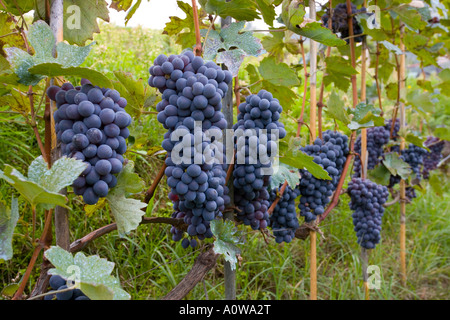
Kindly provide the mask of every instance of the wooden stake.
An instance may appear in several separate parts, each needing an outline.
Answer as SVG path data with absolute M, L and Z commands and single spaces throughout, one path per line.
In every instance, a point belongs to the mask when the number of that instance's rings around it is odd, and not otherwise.
M 407 279 L 406 266 L 406 181 L 402 179 L 400 182 L 400 254 L 401 270 L 402 282 L 403 286 L 406 286 Z M 400 91 L 399 94 L 402 98 L 400 101 L 400 130 L 403 131 L 406 123 L 405 106 L 404 101 L 406 76 L 405 69 L 405 47 L 403 41 L 404 29 L 404 25 L 400 20 L 400 43 L 399 47 L 403 53 L 400 57 L 399 83 L 399 87 Z M 400 137 L 400 152 L 405 149 L 405 139 L 402 137 Z M 392 125 L 393 128 L 395 122 Z
M 314 40 L 310 40 L 310 142 L 313 143 L 316 138 L 316 107 L 317 103 L 316 98 L 316 85 L 317 62 L 317 44 Z M 316 240 L 316 231 L 310 231 L 310 300 L 317 300 L 317 275 Z M 315 20 L 316 18 L 315 0 L 310 0 L 309 3 L 310 10 L 309 14 L 309 18 Z

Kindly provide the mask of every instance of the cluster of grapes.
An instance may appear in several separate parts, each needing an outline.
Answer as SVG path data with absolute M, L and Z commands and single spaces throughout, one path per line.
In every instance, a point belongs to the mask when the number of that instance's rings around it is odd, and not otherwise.
M 53 289 L 48 292 L 61 291 L 63 292 L 59 292 L 52 294 L 46 295 L 43 300 L 90 300 L 80 289 L 66 290 L 70 287 L 67 285 L 67 281 L 58 275 L 51 275 L 49 283 L 51 288 Z
M 346 3 L 340 3 L 333 9 L 333 13 L 331 17 L 332 21 L 332 29 L 333 33 L 340 33 L 340 38 L 345 39 L 348 44 L 349 40 L 348 38 L 350 34 L 349 31 L 348 20 L 347 7 Z M 353 24 L 353 34 L 357 37 L 354 37 L 355 42 L 362 42 L 364 37 L 365 36 L 361 36 L 363 30 L 361 26 L 354 15 L 352 20 Z M 326 12 L 322 17 L 322 21 L 324 26 L 328 28 L 329 24 L 328 21 L 330 17 L 330 13 L 328 7 Z M 366 12 L 366 8 L 362 7 L 359 11 L 354 4 L 351 4 L 351 11 L 353 15 Z
M 58 109 L 54 112 L 55 128 L 57 139 L 61 144 L 62 154 L 83 161 L 88 164 L 87 168 L 73 183 L 74 194 L 82 195 L 85 203 L 91 205 L 97 203 L 99 198 L 107 196 L 109 189 L 114 187 L 117 183 L 116 175 L 122 170 L 124 160 L 123 155 L 127 149 L 126 140 L 130 134 L 128 127 L 132 123 L 132 118 L 124 109 L 127 104 L 126 98 L 120 97 L 118 90 L 102 88 L 92 85 L 87 79 L 81 79 L 81 86 L 74 87 L 71 83 L 67 82 L 60 87 L 56 86 L 50 86 L 47 91 L 48 97 L 55 102 Z
M 422 174 L 425 179 L 429 179 L 429 172 L 437 168 L 438 164 L 442 158 L 442 151 L 445 144 L 444 140 L 440 140 L 439 138 L 435 137 L 429 136 L 424 144 L 430 151 L 426 153 L 423 157 L 423 167 Z
M 317 216 L 323 214 L 325 210 L 325 205 L 329 202 L 332 195 L 337 186 L 347 156 L 349 152 L 348 143 L 348 137 L 338 132 L 328 130 L 323 133 L 323 140 L 317 138 L 312 145 L 308 145 L 299 149 L 308 155 L 314 157 L 313 161 L 323 167 L 333 180 L 324 180 L 315 178 L 311 173 L 304 169 L 299 170 L 301 175 L 299 188 L 301 196 L 299 205 L 300 215 L 305 217 L 305 221 L 308 222 L 315 220 Z
M 168 155 L 165 161 L 167 166 L 165 173 L 168 185 L 171 189 L 169 197 L 174 203 L 174 212 L 172 216 L 176 218 L 183 218 L 188 227 L 187 232 L 191 239 L 183 238 L 185 232 L 174 227 L 171 230 L 173 241 L 181 241 L 184 248 L 197 246 L 197 240 L 191 237 L 195 236 L 200 240 L 212 237 L 210 222 L 217 217 L 221 216 L 224 209 L 230 200 L 228 195 L 229 191 L 225 183 L 227 166 L 224 161 L 224 148 L 222 142 L 222 130 L 228 126 L 221 109 L 222 105 L 221 101 L 228 89 L 228 85 L 232 79 L 232 74 L 227 70 L 223 70 L 212 61 L 205 62 L 201 57 L 195 56 L 190 50 L 178 55 L 172 55 L 168 57 L 162 54 L 157 57 L 149 70 L 151 76 L 148 81 L 150 86 L 158 88 L 162 95 L 162 101 L 157 104 L 156 108 L 158 112 L 157 119 L 167 130 L 161 146 L 167 151 Z
M 410 144 L 407 149 L 403 150 L 401 153 L 400 158 L 408 164 L 416 175 L 419 180 L 421 176 L 421 166 L 424 161 L 424 157 L 427 152 L 425 149 L 412 144 Z M 400 182 L 401 178 L 399 175 L 391 175 L 388 186 L 390 189 Z M 407 198 L 411 199 L 416 198 L 416 194 L 414 188 L 409 185 L 406 189 L 406 194 Z
M 348 185 L 348 192 L 351 198 L 350 207 L 353 212 L 352 216 L 353 218 L 354 229 L 355 230 L 359 245 L 366 249 L 374 249 L 380 240 L 381 224 L 384 211 L 384 204 L 388 198 L 389 194 L 388 190 L 385 186 L 379 185 L 367 179 L 356 178 L 352 178 Z
M 367 162 L 367 170 L 374 169 L 379 163 L 381 158 L 384 153 L 384 145 L 389 142 L 389 132 L 383 127 L 371 127 L 366 130 L 367 134 L 367 149 L 368 153 Z M 354 161 L 354 173 L 353 177 L 361 177 L 361 158 L 357 156 Z M 355 143 L 354 151 L 362 156 L 361 153 L 361 135 L 359 135 Z
M 409 164 L 412 170 L 420 180 L 421 174 L 421 167 L 423 163 L 423 158 L 426 154 L 427 153 L 426 149 L 420 147 L 413 144 L 410 144 L 402 153 L 400 157 L 404 161 Z
M 269 215 L 267 211 L 270 205 L 269 199 L 270 195 L 267 190 L 272 172 L 272 160 L 278 150 L 277 140 L 286 137 L 286 132 L 282 123 L 278 121 L 283 110 L 278 100 L 269 92 L 261 89 L 257 94 L 253 94 L 246 97 L 246 101 L 239 105 L 239 113 L 237 119 L 237 123 L 233 125 L 236 152 L 234 174 L 234 202 L 239 209 L 237 216 L 245 225 L 250 225 L 253 230 L 265 229 L 269 222 Z
M 270 227 L 272 228 L 276 243 L 284 242 L 289 243 L 295 236 L 295 231 L 300 227 L 296 213 L 295 199 L 300 195 L 300 190 L 297 188 L 292 189 L 288 184 L 285 190 L 274 209 L 272 214 L 270 217 Z M 270 202 L 272 203 L 276 199 L 277 195 L 278 189 L 272 189 L 270 193 Z
M 393 140 L 397 140 L 398 136 L 398 133 L 400 129 L 400 120 L 401 119 L 397 118 L 395 120 L 392 137 Z M 384 128 L 388 131 L 389 135 L 390 135 L 391 130 L 393 121 L 391 120 L 393 119 L 388 119 L 385 124 Z

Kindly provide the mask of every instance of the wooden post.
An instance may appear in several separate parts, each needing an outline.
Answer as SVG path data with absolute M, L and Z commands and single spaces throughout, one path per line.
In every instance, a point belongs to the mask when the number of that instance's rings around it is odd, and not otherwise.
M 70 244 L 70 236 L 68 210 L 65 208 L 57 206 L 55 209 L 55 230 L 56 244 L 65 250 L 69 250 Z M 56 43 L 63 41 L 63 16 L 64 12 L 63 5 L 63 0 L 54 0 L 51 2 L 50 25 L 56 39 Z M 59 144 L 52 150 L 52 162 L 56 161 L 57 159 L 61 157 L 61 151 L 60 146 Z M 56 109 L 56 104 L 52 101 L 50 106 L 52 111 Z M 60 193 L 66 195 L 67 193 L 67 189 L 63 189 Z M 51 84 L 54 82 L 51 79 Z
M 310 127 L 311 135 L 310 140 L 312 144 L 316 137 L 316 107 L 317 103 L 316 96 L 316 88 L 317 84 L 316 80 L 317 68 L 317 44 L 314 40 L 310 40 Z M 316 231 L 310 231 L 310 300 L 317 300 L 317 270 L 316 247 Z M 309 14 L 309 18 L 315 20 L 316 18 L 315 0 L 310 0 L 309 4 L 310 10 Z M 316 226 L 319 220 L 316 219 L 312 225 Z
M 227 261 L 225 261 L 224 266 L 225 296 L 225 300 L 236 300 L 236 271 L 231 269 L 231 264 Z M 224 97 L 222 101 L 222 111 L 224 115 L 227 122 L 227 129 L 232 129 L 233 123 L 233 80 L 229 85 L 227 93 Z M 228 185 L 230 193 L 229 194 L 231 201 L 231 206 L 234 206 L 233 191 L 233 182 L 231 178 L 229 182 L 228 180 Z M 225 212 L 223 216 L 225 220 L 234 221 L 234 217 L 233 210 L 229 212 Z M 229 25 L 232 21 L 231 17 L 227 17 L 226 19 L 221 19 L 221 27 Z M 227 137 L 225 132 L 224 136 L 226 141 Z
M 406 286 L 407 279 L 406 270 L 406 181 L 401 178 L 400 185 L 400 254 L 401 272 L 402 282 L 403 286 Z M 404 26 L 400 20 L 400 44 L 399 46 L 402 52 L 400 56 L 399 85 L 400 90 L 399 95 L 401 96 L 400 103 L 400 131 L 404 131 L 406 120 L 404 99 L 405 97 L 405 86 L 406 78 L 405 65 L 406 61 L 405 52 L 405 47 L 403 41 L 404 30 Z M 405 149 L 405 139 L 402 137 L 400 137 L 400 152 Z M 391 125 L 394 126 L 394 123 Z

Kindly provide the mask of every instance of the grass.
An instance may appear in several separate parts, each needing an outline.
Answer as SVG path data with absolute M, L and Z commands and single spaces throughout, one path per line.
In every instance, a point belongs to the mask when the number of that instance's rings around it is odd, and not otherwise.
M 449 281 L 450 271 L 449 258 L 450 254 L 449 193 L 438 196 L 427 186 L 407 208 L 407 260 L 408 282 L 405 288 L 400 284 L 399 265 L 399 208 L 397 204 L 387 209 L 383 219 L 382 242 L 370 253 L 369 264 L 378 268 L 381 282 L 379 289 L 370 290 L 371 299 L 450 299 Z M 182 249 L 180 243 L 172 242 L 168 225 L 149 224 L 141 226 L 123 239 L 113 232 L 96 240 L 82 251 L 88 255 L 96 254 L 115 263 L 114 274 L 119 278 L 124 289 L 136 300 L 146 300 L 159 299 L 169 292 L 189 271 L 200 251 Z M 303 300 L 309 298 L 309 241 L 295 240 L 291 243 L 278 245 L 273 241 L 265 242 L 261 234 L 242 226 L 238 226 L 246 242 L 241 247 L 241 260 L 236 272 L 237 299 L 252 299 Z M 321 225 L 323 237 L 319 236 L 317 246 L 318 268 L 318 298 L 335 300 L 352 299 L 364 299 L 361 274 L 360 249 L 356 242 L 347 195 L 342 195 L 340 204 Z M 124 70 L 133 74 L 135 78 L 147 79 L 149 66 L 160 51 L 169 54 L 176 53 L 180 50 L 169 37 L 162 35 L 158 32 L 139 28 L 128 29 L 102 24 L 102 33 L 95 36 L 96 45 L 84 64 L 110 75 L 115 70 Z M 0 162 L 12 164 L 23 173 L 39 151 L 30 127 L 16 123 L 24 119 L 3 114 L 0 135 Z M 138 137 L 126 157 L 135 162 L 135 168 L 148 187 L 161 166 L 162 158 L 146 156 L 138 153 L 160 144 L 164 131 L 153 115 L 142 115 L 133 125 L 132 132 Z M 20 280 L 30 259 L 33 246 L 30 238 L 31 230 L 31 209 L 21 201 L 20 219 L 14 235 L 14 259 L 0 264 L 0 290 L 9 284 Z M 87 217 L 79 198 L 70 193 L 69 198 L 73 207 L 70 214 L 71 240 L 78 239 L 96 229 L 114 221 L 107 209 L 98 210 L 94 215 Z M 224 259 L 220 257 L 216 265 L 188 295 L 185 299 L 224 299 Z M 171 207 L 167 200 L 167 187 L 163 179 L 156 193 L 154 216 L 171 216 Z M 4 181 L 0 181 L 0 191 L 3 199 L 9 199 L 13 191 Z M 39 273 L 39 268 L 35 268 L 26 292 L 31 292 Z M 43 212 L 38 212 L 37 230 L 39 234 L 43 227 Z M 10 148 L 14 148 L 15 157 L 9 156 Z M 299 110 L 290 110 L 292 115 Z

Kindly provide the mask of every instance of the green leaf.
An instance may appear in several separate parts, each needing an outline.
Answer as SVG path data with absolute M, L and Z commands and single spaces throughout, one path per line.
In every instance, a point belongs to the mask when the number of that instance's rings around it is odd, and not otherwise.
M 274 2 L 270 0 L 256 0 L 255 2 L 258 9 L 261 13 L 264 21 L 269 26 L 273 27 L 273 23 L 275 19 L 276 15 L 275 9 L 275 5 L 271 2 Z
M 260 39 L 254 37 L 252 32 L 248 32 L 242 31 L 245 25 L 245 21 L 241 21 L 236 23 L 232 23 L 228 26 L 223 28 L 219 33 L 214 30 L 210 30 L 204 44 L 204 58 L 207 60 L 211 60 L 216 59 L 216 62 L 225 64 L 230 72 L 236 77 L 240 66 L 246 56 L 258 56 L 266 52 L 265 51 L 261 44 Z M 206 36 L 207 30 L 203 29 L 201 31 L 202 36 Z
M 427 22 L 422 20 L 421 16 L 416 9 L 411 7 L 407 5 L 401 5 L 399 6 L 394 8 L 390 10 L 394 12 L 395 12 L 404 23 L 410 28 L 414 30 L 420 30 L 424 28 L 427 24 Z
M 7 58 L 11 65 L 14 71 L 19 76 L 19 83 L 27 85 L 35 85 L 47 75 L 46 70 L 41 73 L 32 71 L 34 67 L 42 65 L 46 67 L 49 65 L 56 65 L 61 68 L 70 67 L 76 67 L 83 63 L 83 62 L 89 54 L 91 49 L 91 45 L 83 47 L 72 46 L 61 42 L 56 46 L 57 58 L 53 58 L 53 51 L 55 44 L 55 38 L 51 29 L 44 21 L 40 20 L 30 26 L 28 33 L 28 41 L 36 53 L 32 56 L 23 50 L 14 47 L 6 49 L 7 54 Z M 62 76 L 66 74 L 56 74 L 55 76 Z M 36 70 L 42 70 L 40 67 Z
M 284 141 L 279 141 L 280 153 L 280 162 L 295 168 L 308 170 L 312 175 L 318 179 L 331 180 L 331 178 L 323 167 L 313 161 L 313 157 L 306 154 L 300 150 L 296 150 L 290 149 L 288 144 Z
M 342 57 L 338 56 L 331 56 L 325 59 L 326 69 L 325 71 L 326 75 L 324 78 L 325 87 L 332 83 L 339 89 L 345 92 L 349 89 L 350 84 L 351 76 L 359 73 L 351 66 L 351 61 L 347 60 Z
M 283 181 L 287 181 L 289 186 L 294 189 L 299 182 L 300 176 L 298 169 L 287 165 L 281 162 L 277 167 L 274 168 L 274 172 L 271 177 L 269 187 L 271 189 L 277 188 L 285 182 Z
M 262 77 L 267 81 L 277 86 L 282 86 L 289 87 L 301 85 L 296 72 L 285 63 L 277 63 L 274 57 L 266 57 L 261 61 L 258 69 Z
M 445 178 L 443 180 L 442 174 L 439 173 L 435 171 L 431 171 L 430 175 L 428 180 L 432 189 L 436 194 L 440 196 L 443 195 L 445 188 L 444 190 L 445 185 L 443 185 L 443 181 Z
M 223 0 L 199 0 L 199 2 L 205 11 L 210 14 L 216 14 L 221 17 L 225 18 L 229 16 L 239 21 L 252 21 L 259 18 L 258 12 L 256 10 L 256 5 L 253 1 L 245 0 L 229 0 L 231 1 Z
M 10 260 L 13 256 L 12 240 L 15 227 L 19 218 L 19 212 L 18 199 L 13 196 L 11 203 L 11 208 L 7 208 L 0 200 L 0 260 L 4 260 L 6 261 Z
M 106 0 L 85 0 L 81 1 L 75 0 L 64 0 L 64 31 L 63 29 L 64 39 L 71 44 L 76 44 L 82 47 L 88 39 L 93 39 L 93 34 L 101 32 L 100 31 L 97 20 L 99 18 L 109 23 L 109 12 Z
M 57 193 L 62 189 L 71 185 L 75 179 L 77 179 L 83 171 L 87 168 L 87 164 L 82 161 L 64 156 L 54 162 L 49 170 L 47 164 L 43 159 L 41 155 L 30 164 L 28 171 L 28 180 L 36 183 L 48 191 Z
M 385 46 L 385 48 L 394 53 L 397 55 L 401 55 L 404 54 L 403 52 L 400 48 L 393 44 L 388 41 L 384 40 L 384 41 L 379 42 Z
M 236 255 L 240 253 L 240 248 L 236 245 L 242 243 L 238 235 L 235 235 L 238 231 L 233 221 L 227 220 L 225 221 L 218 219 L 211 221 L 210 227 L 212 232 L 215 237 L 214 245 L 213 249 L 216 254 L 223 254 L 225 259 L 225 260 L 229 262 L 232 270 L 236 270 L 236 265 L 237 259 Z
M 420 137 L 415 135 L 415 134 L 408 132 L 402 132 L 401 129 L 398 133 L 399 136 L 404 137 L 406 141 L 411 143 L 417 146 L 427 150 L 429 153 L 430 151 L 426 146 L 425 148 L 424 143 L 426 139 L 425 137 Z
M 184 48 L 190 48 L 194 46 L 196 42 L 194 28 L 194 21 L 193 12 L 192 8 L 190 4 L 182 1 L 177 1 L 178 6 L 187 16 L 183 19 L 176 16 L 169 16 L 170 21 L 166 23 L 163 33 L 175 37 L 175 42 L 180 45 Z M 207 26 L 203 23 L 203 19 L 206 17 L 206 13 L 201 7 L 198 11 L 199 28 Z
M 346 45 L 345 41 L 341 39 L 329 29 L 322 26 L 321 22 L 311 21 L 313 22 L 308 22 L 302 26 L 296 28 L 294 32 L 305 37 L 313 40 L 327 46 L 333 47 Z
M 35 1 L 36 0 L 2 0 L 5 5 L 7 9 L 7 11 L 17 16 L 19 16 L 28 12 L 34 9 Z M 1 10 L 5 10 L 3 6 L 1 6 Z
M 71 67 L 65 68 L 57 63 L 44 63 L 32 67 L 29 70 L 30 73 L 44 75 L 48 77 L 66 76 L 72 76 L 84 78 L 88 79 L 95 85 L 102 87 L 112 88 L 113 86 L 111 80 L 101 73 L 95 70 L 89 68 L 83 67 Z
M 365 128 L 375 126 L 384 126 L 384 119 L 380 115 L 380 110 L 372 105 L 361 102 L 355 108 L 349 111 L 353 114 L 352 120 L 348 126 L 349 130 L 356 130 L 360 128 Z
M 305 7 L 303 1 L 299 0 L 283 0 L 282 5 L 281 18 L 283 22 L 290 31 L 296 32 L 299 25 L 304 21 L 304 17 L 306 13 Z
M 389 184 L 391 173 L 384 165 L 383 163 L 379 163 L 374 169 L 370 170 L 367 171 L 368 178 L 372 181 L 378 184 L 387 186 Z
M 142 112 L 146 108 L 148 103 L 153 106 L 157 101 L 157 92 L 155 88 L 149 87 L 146 81 L 141 78 L 136 80 L 131 73 L 126 72 L 122 71 L 114 71 L 114 75 L 118 81 L 114 82 L 114 88 L 120 92 L 121 96 L 127 100 L 127 105 L 125 109 L 130 115 L 139 116 Z
M 136 193 L 142 191 L 144 183 L 134 171 L 134 162 L 129 161 L 118 176 L 117 180 L 118 180 L 116 187 L 110 190 L 110 191 L 106 198 L 108 202 L 117 225 L 118 232 L 120 237 L 123 237 L 131 231 L 137 228 L 142 220 L 142 216 L 146 213 L 141 209 L 146 208 L 147 204 L 135 199 L 127 198 L 130 193 Z
M 43 187 L 39 185 L 34 182 L 30 181 L 14 168 L 8 165 L 5 165 L 5 171 L 0 170 L 0 178 L 3 178 L 17 190 L 33 207 L 37 206 L 39 204 L 45 204 L 55 206 L 57 205 L 63 207 L 70 209 L 66 204 L 67 198 L 63 195 L 58 193 L 46 191 Z
M 389 153 L 385 155 L 385 159 L 382 162 L 386 168 L 390 171 L 393 176 L 395 176 L 399 175 L 402 179 L 406 180 L 410 175 L 412 171 L 410 166 L 404 161 L 401 159 L 397 153 Z
M 77 287 L 87 296 L 92 300 L 128 300 L 132 297 L 121 288 L 119 280 L 110 274 L 114 268 L 114 263 L 108 261 L 96 255 L 86 257 L 84 253 L 79 252 L 72 256 L 72 254 L 57 246 L 53 246 L 45 251 L 45 256 L 52 264 L 55 268 L 50 269 L 48 273 L 52 275 L 58 275 L 67 280 L 75 282 L 75 287 Z
M 327 104 L 326 108 L 324 109 L 326 113 L 330 115 L 331 118 L 338 120 L 342 122 L 347 126 L 350 122 L 350 118 L 347 112 L 347 108 L 345 106 L 344 102 L 335 91 L 332 91 Z

